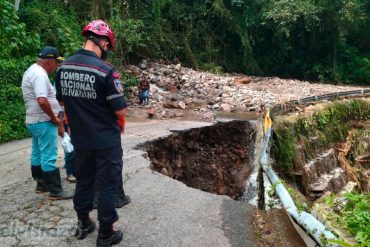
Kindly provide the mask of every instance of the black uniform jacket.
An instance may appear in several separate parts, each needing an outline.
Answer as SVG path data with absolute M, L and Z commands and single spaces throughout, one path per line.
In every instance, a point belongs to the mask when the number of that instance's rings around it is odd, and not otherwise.
M 102 149 L 112 147 L 117 145 L 121 145 L 120 132 L 117 122 L 117 118 L 113 111 L 128 107 L 124 98 L 122 85 L 118 74 L 114 68 L 103 61 L 92 51 L 84 50 L 80 50 L 75 54 L 63 62 L 57 72 L 56 83 L 57 99 L 64 102 L 65 110 L 68 117 L 71 131 L 72 142 L 75 148 L 84 149 Z

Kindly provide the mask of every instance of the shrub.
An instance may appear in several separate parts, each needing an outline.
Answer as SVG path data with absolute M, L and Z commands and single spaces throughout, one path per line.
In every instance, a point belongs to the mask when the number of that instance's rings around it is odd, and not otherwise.
M 69 56 L 82 46 L 82 42 L 83 40 L 80 34 L 81 28 L 82 28 L 74 13 L 64 7 L 63 3 L 55 1 L 46 1 L 32 0 L 27 2 L 19 11 L 19 15 L 22 21 L 27 22 L 27 29 L 35 31 L 40 35 L 42 42 L 46 45 L 51 45 L 57 47 L 63 56 Z
M 0 90 L 0 143 L 1 143 L 17 139 L 21 139 L 30 136 L 25 126 L 25 110 L 20 87 L 8 84 L 1 87 Z

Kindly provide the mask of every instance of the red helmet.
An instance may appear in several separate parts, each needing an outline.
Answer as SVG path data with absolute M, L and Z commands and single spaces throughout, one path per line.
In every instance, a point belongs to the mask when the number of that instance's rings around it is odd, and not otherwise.
M 107 23 L 102 20 L 94 20 L 89 23 L 83 28 L 82 33 L 81 31 L 82 36 L 85 36 L 89 33 L 87 32 L 91 32 L 99 36 L 104 36 L 108 38 L 110 43 L 110 50 L 113 50 L 115 43 L 115 35 L 113 31 L 109 26 Z

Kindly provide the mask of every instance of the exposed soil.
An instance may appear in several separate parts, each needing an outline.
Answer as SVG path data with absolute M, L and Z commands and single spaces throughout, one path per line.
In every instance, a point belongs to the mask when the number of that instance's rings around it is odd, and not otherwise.
M 158 140 L 145 145 L 145 147 L 152 162 L 152 169 L 170 177 L 181 181 L 191 187 L 212 193 L 223 195 L 227 195 L 234 199 L 241 197 L 245 190 L 245 182 L 253 170 L 253 159 L 256 137 L 256 126 L 250 122 L 244 121 L 233 121 L 226 123 L 218 123 L 214 125 L 197 129 L 193 129 L 183 132 L 177 132 L 167 138 Z M 247 219 L 253 226 L 255 233 L 254 241 L 256 247 L 302 247 L 306 246 L 292 225 L 284 210 L 278 209 L 267 211 L 256 210 L 251 219 Z
M 147 151 L 152 162 L 154 170 L 158 171 L 165 175 L 183 182 L 189 186 L 195 188 L 205 191 L 222 195 L 227 195 L 235 199 L 239 198 L 243 193 L 245 189 L 245 183 L 253 168 L 253 161 L 254 147 L 256 136 L 255 126 L 249 122 L 239 121 L 234 121 L 227 123 L 218 123 L 214 125 L 197 129 L 192 129 L 185 132 L 177 133 L 165 139 L 155 141 L 147 145 Z
M 260 247 L 305 247 L 306 245 L 297 233 L 290 221 L 284 210 L 280 209 L 273 209 L 269 211 L 257 211 L 254 215 L 254 219 L 253 219 L 255 231 L 257 236 L 260 241 Z
M 211 114 L 211 117 L 204 117 L 204 115 L 197 111 L 190 109 L 183 110 L 181 109 L 167 109 L 165 114 L 169 115 L 165 118 L 170 119 L 175 119 L 187 121 L 213 122 L 215 121 L 215 116 L 216 112 Z M 149 121 L 152 119 L 165 119 L 159 115 L 157 111 L 151 118 L 148 113 L 152 109 L 157 106 L 153 105 L 144 106 L 136 104 L 129 105 L 129 112 L 127 118 L 128 121 L 137 122 Z

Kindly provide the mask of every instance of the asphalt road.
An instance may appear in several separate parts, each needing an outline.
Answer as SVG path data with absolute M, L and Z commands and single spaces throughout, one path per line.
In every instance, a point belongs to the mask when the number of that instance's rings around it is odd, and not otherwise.
M 143 122 L 128 122 L 126 132 L 121 140 L 124 151 L 124 183 L 125 191 L 132 197 L 132 203 L 118 210 L 120 218 L 115 227 L 124 231 L 124 240 L 117 246 L 151 246 L 155 247 L 176 246 L 210 246 L 214 247 L 243 246 L 250 247 L 257 246 L 256 238 L 251 220 L 255 208 L 249 204 L 235 201 L 226 196 L 219 196 L 188 187 L 183 183 L 165 176 L 150 169 L 150 161 L 146 158 L 145 151 L 135 149 L 136 146 L 150 140 L 167 136 L 172 133 L 168 130 L 175 129 L 179 130 L 208 125 L 208 123 L 184 121 L 152 121 Z M 31 148 L 31 139 L 26 139 L 0 145 L 0 246 L 95 246 L 97 231 L 89 235 L 87 239 L 79 241 L 73 237 L 76 225 L 76 219 L 72 201 L 47 201 L 47 195 L 34 194 L 35 182 L 31 179 L 29 159 Z M 61 169 L 65 189 L 74 190 L 74 185 L 65 181 L 65 171 Z M 60 147 L 58 165 L 63 167 L 63 153 Z M 96 220 L 96 211 L 92 211 L 92 217 Z

